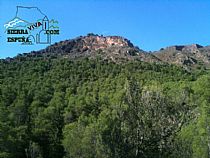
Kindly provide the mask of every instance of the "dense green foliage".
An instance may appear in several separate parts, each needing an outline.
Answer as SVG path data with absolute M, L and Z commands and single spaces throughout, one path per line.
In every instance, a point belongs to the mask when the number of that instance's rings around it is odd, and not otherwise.
M 208 158 L 210 153 L 210 77 L 207 72 L 200 72 L 190 73 L 180 68 L 173 65 L 157 64 L 151 64 L 137 61 L 118 64 L 98 59 L 93 60 L 85 59 L 76 60 L 62 59 L 57 59 L 37 57 L 29 59 L 21 58 L 11 62 L 0 61 L 0 158 L 112 158 L 184 158 Z

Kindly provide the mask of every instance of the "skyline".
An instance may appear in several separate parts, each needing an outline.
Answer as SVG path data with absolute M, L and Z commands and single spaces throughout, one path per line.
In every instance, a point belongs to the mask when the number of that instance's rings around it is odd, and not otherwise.
M 0 0 L 0 44 L 1 48 L 0 53 L 0 58 L 13 57 L 20 53 L 28 53 L 34 50 L 38 50 L 46 48 L 50 44 L 39 44 L 31 46 L 25 46 L 15 43 L 7 43 L 4 24 L 14 17 L 16 10 L 16 6 L 37 7 L 43 11 L 49 18 L 58 20 L 60 29 L 60 34 L 52 38 L 52 44 L 56 42 L 63 41 L 67 39 L 71 39 L 81 35 L 83 36 L 92 33 L 106 36 L 111 35 L 115 35 L 124 37 L 128 39 L 136 46 L 146 51 L 155 51 L 168 46 L 177 45 L 199 44 L 205 46 L 210 45 L 210 2 L 206 0 L 199 1 L 193 0 L 176 1 L 164 0 L 160 0 L 154 1 L 150 0 L 146 1 L 142 0 L 138 1 L 134 0 L 112 1 L 111 0 L 103 1 L 90 0 L 86 1 L 82 0 L 78 1 L 74 0 L 70 1 L 65 0 L 53 2 L 49 0 L 44 1 L 36 0 Z M 32 15 L 26 15 L 30 17 Z

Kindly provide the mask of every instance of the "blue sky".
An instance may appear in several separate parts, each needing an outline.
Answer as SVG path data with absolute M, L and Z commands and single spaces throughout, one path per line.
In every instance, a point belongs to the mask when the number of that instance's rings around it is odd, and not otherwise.
M 13 57 L 20 53 L 26 53 L 34 50 L 38 50 L 49 46 L 45 44 L 39 44 L 23 46 L 18 43 L 8 43 L 6 37 L 4 24 L 13 18 L 14 18 L 16 10 L 16 6 L 37 7 L 48 16 L 49 19 L 54 19 L 58 20 L 60 29 L 60 35 L 52 37 L 52 43 L 72 38 L 92 32 L 101 35 L 119 35 L 128 38 L 135 45 L 140 47 L 141 49 L 149 51 L 159 50 L 160 48 L 172 45 L 190 44 L 197 43 L 205 46 L 210 44 L 210 0 L 0 0 L 0 58 Z

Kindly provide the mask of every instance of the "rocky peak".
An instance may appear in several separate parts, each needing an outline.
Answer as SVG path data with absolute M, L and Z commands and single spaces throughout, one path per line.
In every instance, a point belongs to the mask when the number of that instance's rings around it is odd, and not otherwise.
M 136 49 L 132 43 L 127 39 L 120 36 L 108 36 L 96 35 L 91 33 L 86 36 L 81 36 L 74 39 L 63 41 L 60 42 L 50 46 L 46 49 L 48 53 L 49 52 L 63 53 L 80 52 L 90 52 L 99 50 L 103 50 L 113 48 L 131 48 Z
M 78 49 L 78 45 L 82 50 L 94 50 L 103 49 L 101 50 L 111 47 L 134 47 L 132 43 L 128 40 L 122 37 L 118 36 L 101 36 L 93 34 L 89 34 L 86 36 L 81 36 L 75 39 L 75 43 L 77 46 Z
M 189 45 L 178 45 L 167 47 L 165 47 L 167 48 L 162 50 L 171 51 L 188 51 L 192 52 L 198 50 L 199 48 L 203 48 L 203 46 L 196 44 L 193 44 Z
M 189 45 L 171 46 L 161 50 L 155 54 L 159 59 L 166 62 L 180 65 L 185 66 L 195 66 L 208 65 L 210 64 L 209 57 L 209 51 L 205 49 L 206 48 L 202 46 L 197 44 L 193 44 Z
M 90 45 L 95 45 L 95 44 L 102 47 L 103 49 L 103 47 L 118 46 L 126 46 L 133 47 L 133 44 L 127 39 L 120 36 L 104 36 L 100 35 L 102 36 L 92 34 L 88 34 L 87 36 L 82 37 L 85 42 L 85 44 Z
M 184 51 L 193 52 L 197 52 L 199 48 L 202 48 L 203 46 L 196 44 L 191 44 L 193 45 L 189 45 L 183 46 L 185 47 L 181 50 Z
M 148 61 L 160 61 L 155 56 L 142 50 L 137 47 L 136 47 L 127 39 L 120 36 L 110 36 L 96 35 L 91 33 L 86 36 L 80 36 L 76 38 L 59 42 L 54 44 L 50 46 L 45 49 L 38 51 L 34 51 L 26 55 L 27 56 L 37 56 L 37 53 L 38 54 L 49 57 L 53 56 L 54 57 L 75 58 L 85 57 L 90 58 L 95 58 L 100 57 L 103 59 L 110 59 L 113 61 L 135 60 Z

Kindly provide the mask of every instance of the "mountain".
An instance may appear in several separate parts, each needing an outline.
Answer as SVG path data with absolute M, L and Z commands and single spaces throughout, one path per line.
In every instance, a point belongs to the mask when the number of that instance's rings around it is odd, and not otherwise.
M 196 44 L 191 44 L 193 45 L 179 45 L 167 47 L 158 51 L 154 53 L 156 57 L 160 59 L 161 61 L 169 63 L 174 64 L 180 65 L 186 67 L 190 67 L 197 68 L 202 66 L 206 67 L 210 67 L 210 47 L 204 47 L 200 45 Z
M 200 45 L 196 44 L 188 45 L 180 45 L 170 46 L 154 52 L 153 53 L 142 50 L 135 46 L 127 39 L 123 37 L 119 36 L 108 36 L 96 35 L 91 33 L 86 36 L 80 36 L 76 38 L 59 42 L 49 46 L 45 49 L 37 51 L 33 51 L 30 53 L 26 53 L 18 56 L 27 57 L 33 57 L 38 56 L 60 58 L 68 58 L 72 59 L 85 58 L 89 58 L 93 59 L 97 58 L 101 58 L 105 60 L 116 62 L 132 61 L 135 60 L 154 63 L 165 63 L 178 65 L 184 67 L 188 69 L 195 68 L 210 68 L 210 47 L 204 47 Z M 7 58 L 7 61 L 15 60 L 12 58 Z
M 50 46 L 45 49 L 29 54 L 26 55 L 29 56 L 33 56 L 39 54 L 41 54 L 45 56 L 55 55 L 56 56 L 61 56 L 65 58 L 79 58 L 83 57 L 94 58 L 100 57 L 104 59 L 105 60 L 110 60 L 116 62 L 118 62 L 128 60 L 138 60 L 150 62 L 155 62 L 160 60 L 152 54 L 142 50 L 137 47 L 136 47 L 127 39 L 120 36 L 101 36 L 93 34 L 89 34 L 86 36 L 81 36 L 74 39 L 62 41 L 54 44 Z

